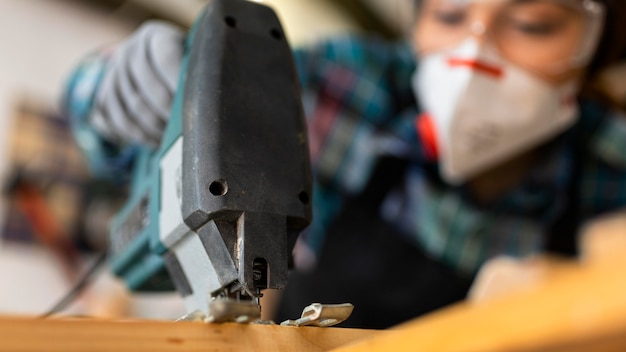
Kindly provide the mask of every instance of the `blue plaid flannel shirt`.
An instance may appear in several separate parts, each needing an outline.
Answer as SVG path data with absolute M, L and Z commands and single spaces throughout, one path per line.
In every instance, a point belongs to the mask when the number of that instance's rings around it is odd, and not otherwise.
M 447 185 L 425 170 L 437 162 L 429 159 L 416 131 L 415 120 L 420 111 L 413 97 L 411 78 L 416 66 L 411 48 L 405 44 L 395 44 L 372 38 L 348 37 L 325 42 L 310 48 L 295 50 L 295 58 L 303 89 L 305 111 L 307 115 L 315 180 L 314 197 L 314 220 L 302 239 L 317 253 L 321 250 L 327 228 L 339 215 L 347 199 L 363 191 L 378 161 L 387 155 L 409 160 L 402 181 L 389 191 L 380 205 L 380 217 L 389 222 L 430 256 L 467 275 L 473 275 L 486 260 L 499 255 L 522 257 L 541 252 L 551 223 L 563 213 L 566 202 L 574 201 L 583 220 L 626 206 L 626 118 L 590 103 L 581 103 L 581 112 L 576 125 L 549 144 L 539 164 L 528 174 L 520 185 L 489 204 L 475 202 L 465 188 Z M 568 197 L 568 186 L 576 169 L 580 171 L 577 193 Z M 580 158 L 580 168 L 574 168 L 574 159 Z M 575 147 L 584 140 L 585 151 Z

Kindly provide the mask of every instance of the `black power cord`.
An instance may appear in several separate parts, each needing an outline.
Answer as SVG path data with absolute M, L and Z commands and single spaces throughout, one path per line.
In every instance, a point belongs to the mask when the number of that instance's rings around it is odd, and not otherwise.
M 96 258 L 91 266 L 76 283 L 68 293 L 60 300 L 47 312 L 40 317 L 46 318 L 58 313 L 66 308 L 69 304 L 73 302 L 76 298 L 87 286 L 93 279 L 95 274 L 101 267 L 106 261 L 107 257 L 107 251 L 98 254 Z

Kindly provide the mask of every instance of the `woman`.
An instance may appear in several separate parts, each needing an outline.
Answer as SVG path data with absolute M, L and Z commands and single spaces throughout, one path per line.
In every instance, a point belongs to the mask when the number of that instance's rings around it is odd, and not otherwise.
M 478 270 L 491 259 L 503 255 L 524 258 L 547 251 L 570 255 L 576 252 L 576 232 L 583 222 L 626 205 L 626 118 L 612 111 L 595 84 L 599 73 L 626 53 L 626 3 L 618 0 L 418 0 L 417 17 L 411 45 L 386 43 L 372 38 L 342 38 L 294 52 L 307 112 L 315 181 L 313 222 L 296 246 L 296 266 L 278 312 L 278 320 L 297 317 L 304 306 L 316 301 L 324 303 L 352 302 L 356 308 L 346 326 L 387 327 L 464 298 Z M 170 105 L 163 90 L 172 91 L 181 57 L 181 33 L 170 27 L 154 24 L 145 26 L 114 52 L 101 84 L 94 84 L 95 104 L 77 104 L 73 92 L 80 75 L 72 81 L 65 104 L 92 107 L 75 115 L 87 116 L 87 128 L 96 130 L 106 139 L 157 142 L 155 131 L 142 128 L 142 122 L 163 120 L 167 116 L 152 116 L 147 108 L 135 117 L 113 116 L 109 106 L 148 106 L 153 102 Z M 142 61 L 157 63 L 157 74 L 142 70 L 149 88 L 132 94 L 116 95 L 116 74 L 124 77 L 123 69 L 149 66 L 127 64 Z M 160 36 L 158 53 L 139 49 Z M 161 85 L 155 77 L 169 77 Z M 147 60 L 146 54 L 165 60 Z M 146 120 L 137 124 L 138 115 Z
M 623 22 L 626 4 L 618 1 L 539 0 L 472 1 L 426 0 L 419 2 L 412 49 L 354 38 L 326 43 L 312 51 L 296 52 L 303 83 L 308 89 L 311 143 L 318 185 L 314 199 L 316 219 L 298 247 L 299 253 L 320 252 L 316 269 L 292 274 L 279 317 L 295 316 L 306 302 L 352 302 L 356 308 L 347 326 L 386 327 L 464 298 L 477 272 L 490 259 L 505 255 L 523 259 L 547 251 L 570 255 L 575 253 L 579 226 L 598 215 L 626 206 L 626 119 L 597 98 L 604 96 L 592 90 L 598 73 L 625 53 L 626 29 Z M 414 56 L 419 64 L 413 75 Z

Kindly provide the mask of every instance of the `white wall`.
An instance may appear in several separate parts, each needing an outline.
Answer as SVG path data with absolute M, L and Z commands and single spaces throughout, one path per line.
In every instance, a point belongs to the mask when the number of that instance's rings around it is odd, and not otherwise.
M 11 114 L 17 99 L 24 96 L 34 97 L 49 106 L 55 106 L 63 88 L 64 80 L 78 59 L 91 50 L 105 44 L 118 41 L 132 31 L 132 26 L 127 23 L 85 7 L 76 6 L 76 2 L 36 0 L 0 0 L 0 124 L 5 127 L 0 129 L 0 151 L 6 150 L 7 134 L 10 130 Z M 69 283 L 64 281 L 55 259 L 47 251 L 37 248 L 3 245 L 0 250 L 0 313 L 40 313 L 47 309 L 65 293 Z M 8 166 L 4 154 L 0 153 L 0 175 L 4 175 Z M 4 208 L 0 202 L 0 218 L 4 213 Z
M 0 176 L 4 175 L 8 166 L 3 153 L 7 138 L 6 134 L 10 131 L 11 114 L 17 99 L 25 95 L 32 96 L 51 106 L 55 106 L 60 96 L 66 78 L 76 61 L 90 51 L 100 46 L 120 40 L 131 32 L 132 26 L 126 22 L 84 7 L 76 6 L 79 2 L 35 0 L 0 0 L 0 124 L 5 127 L 0 129 Z M 0 201 L 0 224 L 4 208 Z

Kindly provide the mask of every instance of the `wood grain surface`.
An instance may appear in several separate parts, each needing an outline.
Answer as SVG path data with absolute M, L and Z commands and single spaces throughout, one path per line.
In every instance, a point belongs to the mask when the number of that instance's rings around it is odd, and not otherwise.
M 63 351 L 67 352 L 80 351 L 205 351 L 326 351 L 360 339 L 373 336 L 381 331 L 334 328 L 297 327 L 285 327 L 274 325 L 210 324 L 191 322 L 127 321 L 109 321 L 84 318 L 69 319 L 65 318 L 47 319 L 0 317 L 0 351 Z

